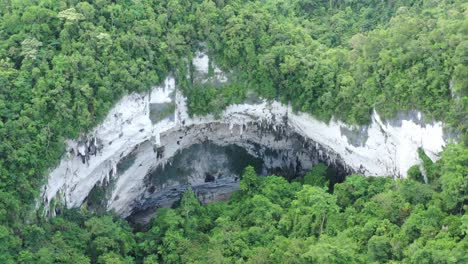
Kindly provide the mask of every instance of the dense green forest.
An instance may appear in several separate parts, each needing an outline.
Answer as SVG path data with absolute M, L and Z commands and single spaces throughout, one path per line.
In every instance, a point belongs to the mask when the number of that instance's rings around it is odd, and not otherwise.
M 467 218 L 465 205 L 467 200 L 468 86 L 468 4 L 462 0 L 196 0 L 76 1 L 28 0 L 0 0 L 0 261 L 7 263 L 74 263 L 163 262 L 259 261 L 278 262 L 297 261 L 322 263 L 379 262 L 390 260 L 417 263 L 461 263 L 466 251 Z M 201 207 L 188 191 L 177 209 L 162 210 L 147 232 L 138 233 L 121 220 L 108 216 L 92 216 L 78 211 L 65 211 L 62 216 L 46 221 L 35 207 L 47 170 L 57 164 L 64 150 L 63 142 L 67 138 L 75 138 L 100 122 L 115 102 L 126 93 L 147 90 L 164 79 L 170 71 L 174 73 L 188 100 L 191 114 L 220 113 L 228 104 L 241 102 L 251 94 L 292 104 L 295 110 L 307 112 L 327 122 L 333 116 L 349 123 L 367 123 L 374 108 L 384 117 L 391 117 L 399 111 L 418 109 L 429 117 L 444 121 L 459 137 L 460 144 L 449 147 L 434 167 L 427 161 L 429 184 L 411 180 L 396 181 L 384 178 L 351 177 L 328 192 L 322 188 L 288 182 L 278 177 L 255 178 L 248 173 L 243 182 L 243 190 L 228 202 Z M 186 77 L 187 63 L 200 46 L 204 46 L 218 65 L 231 76 L 225 88 L 194 85 Z M 409 174 L 420 180 L 418 168 L 413 168 Z M 305 182 L 316 184 L 322 181 L 308 178 Z
M 241 189 L 227 202 L 213 203 L 202 207 L 191 189 L 187 190 L 176 207 L 158 209 L 157 216 L 146 229 L 138 231 L 130 227 L 128 223 L 111 215 L 94 216 L 78 209 L 66 211 L 60 216 L 23 227 L 20 237 L 10 236 L 7 229 L 1 229 L 0 240 L 2 259 L 14 263 L 136 263 L 365 263 L 465 263 L 468 259 L 468 216 L 462 213 L 467 199 L 468 152 L 461 145 L 450 145 L 444 152 L 441 160 L 434 164 L 425 163 L 430 184 L 418 181 L 418 172 L 411 173 L 409 179 L 395 180 L 389 177 L 366 177 L 359 175 L 348 176 L 345 181 L 334 185 L 332 193 L 322 165 L 317 166 L 303 178 L 292 182 L 276 176 L 258 177 L 252 167 L 247 167 L 240 183 Z

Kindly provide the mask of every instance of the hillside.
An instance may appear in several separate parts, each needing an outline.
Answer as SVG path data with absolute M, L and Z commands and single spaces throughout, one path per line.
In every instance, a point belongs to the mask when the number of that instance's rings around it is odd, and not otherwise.
M 346 0 L 322 1 L 244 0 L 94 1 L 0 0 L 0 258 L 3 263 L 332 263 L 462 263 L 467 260 L 468 121 L 468 3 L 460 0 Z M 149 208 L 157 213 L 147 226 L 138 226 L 121 219 Z M 209 185 L 222 173 L 231 175 L 228 195 Z M 162 209 L 153 193 L 169 196 Z M 197 184 L 205 187 L 204 199 L 197 195 Z M 158 175 L 176 175 L 179 179 L 168 177 L 159 180 Z M 210 192 L 226 195 L 221 198 L 210 196 Z

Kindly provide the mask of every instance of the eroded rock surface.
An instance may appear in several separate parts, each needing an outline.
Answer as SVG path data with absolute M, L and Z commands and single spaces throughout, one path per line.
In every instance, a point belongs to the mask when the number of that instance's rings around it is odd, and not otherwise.
M 209 192 L 224 194 L 238 187 L 233 173 L 223 172 L 225 176 L 208 182 L 205 173 L 216 174 L 202 167 L 209 161 L 200 162 L 196 174 L 186 175 L 186 179 L 168 178 L 158 184 L 150 183 L 168 173 L 163 168 L 170 165 L 181 151 L 208 142 L 218 147 L 236 146 L 243 149 L 254 159 L 262 159 L 262 171 L 291 165 L 293 170 L 309 170 L 316 162 L 321 161 L 331 164 L 345 172 L 358 172 L 366 175 L 404 177 L 409 167 L 421 163 L 416 150 L 421 147 L 431 159 L 436 160 L 445 143 L 442 122 L 426 122 L 420 112 L 414 112 L 399 115 L 395 120 L 383 121 L 375 111 L 372 116 L 372 123 L 366 126 L 350 126 L 336 120 L 325 123 L 306 113 L 293 113 L 290 106 L 262 100 L 228 107 L 217 120 L 212 116 L 190 118 L 187 112 L 186 99 L 176 88 L 175 79 L 169 76 L 162 85 L 153 89 L 148 93 L 127 95 L 118 102 L 101 125 L 95 128 L 91 133 L 76 141 L 67 141 L 68 150 L 59 165 L 51 171 L 42 197 L 46 207 L 54 197 L 67 207 L 78 207 L 86 200 L 91 190 L 97 185 L 112 182 L 107 193 L 107 208 L 114 210 L 123 217 L 129 216 L 137 208 L 166 205 L 189 184 L 200 190 L 201 197 L 216 200 L 216 196 L 209 198 Z M 208 72 L 207 55 L 198 54 L 193 64 L 200 73 Z M 215 67 L 216 82 L 226 82 L 226 76 Z

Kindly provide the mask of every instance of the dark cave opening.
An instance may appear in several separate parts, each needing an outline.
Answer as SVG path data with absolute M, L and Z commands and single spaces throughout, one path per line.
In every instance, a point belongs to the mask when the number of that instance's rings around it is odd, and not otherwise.
M 332 189 L 335 183 L 342 182 L 350 173 L 345 166 L 338 162 L 323 159 L 313 147 L 308 151 L 295 149 L 290 146 L 284 149 L 273 149 L 251 142 L 248 149 L 235 144 L 220 145 L 207 141 L 189 147 L 178 152 L 169 162 L 154 169 L 145 179 L 145 185 L 147 189 L 143 195 L 134 203 L 132 213 L 127 219 L 132 224 L 136 226 L 145 226 L 154 216 L 157 208 L 166 207 L 173 207 L 179 200 L 184 191 L 191 186 L 202 204 L 226 200 L 230 197 L 232 193 L 239 189 L 239 183 L 243 170 L 249 165 L 254 167 L 258 175 L 264 176 L 273 175 L 282 176 L 290 181 L 303 176 L 318 162 L 326 163 L 328 167 L 326 176 Z

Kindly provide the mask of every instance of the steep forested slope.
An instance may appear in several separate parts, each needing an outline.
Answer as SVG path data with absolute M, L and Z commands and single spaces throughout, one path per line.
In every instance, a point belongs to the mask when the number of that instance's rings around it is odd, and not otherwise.
M 21 263 L 221 263 L 383 263 L 466 263 L 468 219 L 463 213 L 463 206 L 467 199 L 468 151 L 459 145 L 450 145 L 444 152 L 442 160 L 434 164 L 427 162 L 425 166 L 430 184 L 423 182 L 417 170 L 411 173 L 410 179 L 399 180 L 383 177 L 348 176 L 344 183 L 335 184 L 330 192 L 325 165 L 319 165 L 303 178 L 290 183 L 284 178 L 275 176 L 257 177 L 253 167 L 247 167 L 240 184 L 241 190 L 228 201 L 201 206 L 191 189 L 187 190 L 176 207 L 159 209 L 158 214 L 147 228 L 136 233 L 125 221 L 109 215 L 97 216 L 78 209 L 68 210 L 47 222 L 42 221 L 22 228 L 20 237 L 8 236 L 4 228 L 1 233 L 2 259 L 9 260 L 17 259 Z
M 327 120 L 333 115 L 351 123 L 366 123 L 374 107 L 385 117 L 393 116 L 397 111 L 419 109 L 437 118 L 453 122 L 457 126 L 466 114 L 467 53 L 466 34 L 466 5 L 455 1 L 438 3 L 430 1 L 356 1 L 346 4 L 341 1 L 296 1 L 289 3 L 278 1 L 234 1 L 216 12 L 214 5 L 202 4 L 205 13 L 214 14 L 202 20 L 203 35 L 216 58 L 228 70 L 232 70 L 243 88 L 242 93 L 249 89 L 264 97 L 278 99 L 285 103 L 290 102 L 296 110 L 307 112 Z M 193 93 L 201 93 L 210 98 L 213 106 L 224 106 L 232 92 L 214 91 L 210 94 L 204 90 L 196 89 Z M 220 97 L 215 93 L 224 93 Z
M 130 229 L 123 224 L 116 224 L 112 239 L 103 235 L 112 226 L 108 217 L 86 221 L 78 214 L 73 214 L 74 224 L 58 218 L 47 224 L 32 210 L 47 169 L 56 164 L 63 151 L 63 141 L 85 132 L 102 119 L 113 103 L 125 93 L 145 90 L 161 81 L 170 72 L 174 72 L 183 91 L 188 96 L 189 108 L 194 115 L 220 111 L 228 104 L 238 102 L 252 95 L 291 103 L 296 110 L 308 112 L 327 121 L 332 115 L 350 123 L 366 123 L 373 108 L 387 118 L 400 110 L 417 109 L 444 121 L 461 134 L 461 141 L 467 137 L 467 63 L 468 43 L 467 4 L 460 0 L 367 1 L 282 1 L 278 0 L 256 1 L 237 0 L 197 1 L 178 0 L 164 1 L 52 1 L 42 0 L 20 1 L 0 0 L 0 254 L 5 262 L 38 262 L 43 257 L 57 262 L 97 260 L 100 255 L 106 255 L 111 263 L 112 252 L 141 259 L 150 252 L 140 252 L 115 240 L 134 243 Z M 204 46 L 222 68 L 230 73 L 230 82 L 223 90 L 210 86 L 195 87 L 186 80 L 187 61 L 200 46 Z M 459 145 L 457 155 L 446 157 L 447 168 L 439 173 L 453 192 L 466 194 L 466 147 Z M 444 213 L 454 213 L 455 226 L 460 226 L 460 215 L 465 212 L 459 205 L 461 199 L 447 195 L 434 200 L 437 207 L 455 198 L 458 210 L 449 207 Z M 438 247 L 437 242 L 423 240 L 416 245 Z M 386 253 L 388 258 L 402 259 L 403 254 L 399 253 Z M 382 212 L 381 218 L 388 218 L 391 214 Z M 356 251 L 362 253 L 364 249 L 361 244 Z M 464 238 L 462 232 L 453 237 Z

